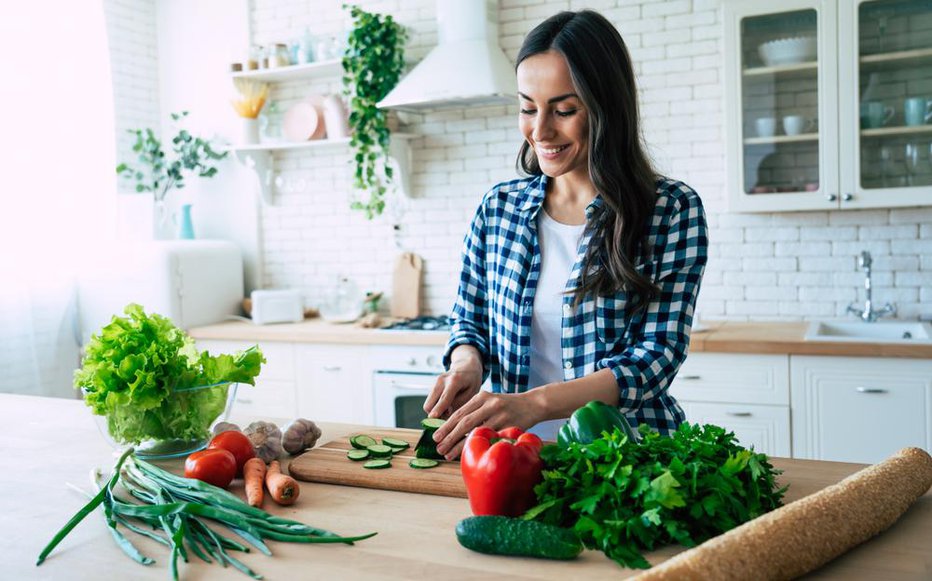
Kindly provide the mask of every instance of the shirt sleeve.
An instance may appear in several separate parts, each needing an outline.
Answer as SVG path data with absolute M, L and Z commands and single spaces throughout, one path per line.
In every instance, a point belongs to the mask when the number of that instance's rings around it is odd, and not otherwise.
M 464 240 L 462 259 L 462 267 L 457 295 L 452 314 L 451 332 L 443 359 L 444 368 L 449 369 L 452 350 L 461 345 L 471 345 L 477 348 L 482 356 L 484 372 L 488 374 L 489 346 L 489 324 L 487 302 L 486 251 L 485 230 L 486 220 L 483 202 L 479 207 Z
M 598 362 L 596 368 L 610 368 L 618 384 L 620 398 L 619 407 L 623 413 L 639 409 L 643 403 L 661 394 L 669 385 L 687 354 L 694 309 L 707 259 L 708 235 L 705 213 L 698 195 L 690 191 L 689 195 L 678 197 L 668 227 L 664 246 L 656 272 L 659 294 L 648 306 L 644 314 L 642 330 L 628 344 L 619 347 L 620 351 Z

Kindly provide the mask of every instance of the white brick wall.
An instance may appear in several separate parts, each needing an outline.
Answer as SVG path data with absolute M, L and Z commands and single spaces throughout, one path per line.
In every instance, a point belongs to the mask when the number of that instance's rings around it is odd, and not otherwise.
M 868 248 L 875 258 L 875 301 L 897 301 L 901 318 L 932 312 L 932 208 L 754 215 L 726 214 L 722 95 L 723 31 L 722 0 L 590 0 L 586 1 L 500 0 L 500 43 L 513 60 L 525 33 L 547 16 L 559 10 L 589 7 L 600 10 L 618 26 L 629 45 L 639 78 L 645 135 L 660 170 L 695 187 L 706 203 L 711 229 L 710 261 L 698 304 L 702 318 L 790 320 L 841 315 L 850 301 L 863 300 L 863 278 L 856 266 L 856 254 Z M 410 131 L 424 136 L 413 141 L 413 198 L 404 201 L 398 245 L 425 257 L 424 308 L 431 313 L 448 313 L 455 291 L 462 237 L 481 195 L 496 181 L 514 178 L 514 158 L 521 139 L 516 127 L 517 106 L 454 110 L 410 116 Z M 352 277 L 362 289 L 390 291 L 392 264 L 397 253 L 390 212 L 371 223 L 348 209 L 350 176 L 349 153 L 338 150 L 275 154 L 283 187 L 276 192 L 276 205 L 263 209 L 265 287 L 298 287 L 315 304 L 340 274 Z M 153 0 L 107 0 L 111 38 L 122 45 L 114 66 L 119 128 L 156 123 Z M 338 35 L 350 25 L 341 0 L 253 0 L 251 16 L 252 43 L 289 42 L 309 27 L 314 34 Z M 391 13 L 410 30 L 409 56 L 418 60 L 436 43 L 437 31 L 433 0 L 360 0 L 366 10 Z M 309 86 L 294 83 L 275 87 L 271 97 L 286 105 L 310 93 L 340 91 L 337 81 Z
M 132 162 L 136 159 L 131 149 L 135 138 L 127 130 L 149 127 L 158 132 L 160 124 L 158 81 L 156 18 L 155 0 L 104 0 L 104 6 L 109 46 L 115 111 L 116 151 L 118 162 Z M 119 192 L 134 192 L 134 185 L 120 180 Z

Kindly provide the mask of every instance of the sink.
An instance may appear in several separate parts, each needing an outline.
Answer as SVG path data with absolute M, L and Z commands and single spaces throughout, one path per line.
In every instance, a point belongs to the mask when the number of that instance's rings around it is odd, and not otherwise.
M 870 322 L 850 321 L 814 321 L 810 323 L 805 336 L 805 340 L 809 341 L 902 343 L 913 344 L 932 344 L 932 327 L 929 323 L 901 321 L 878 321 Z

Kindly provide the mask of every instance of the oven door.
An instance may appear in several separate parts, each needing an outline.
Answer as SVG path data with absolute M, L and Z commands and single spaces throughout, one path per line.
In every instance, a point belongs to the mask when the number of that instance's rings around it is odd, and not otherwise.
M 376 426 L 421 429 L 421 420 L 427 417 L 422 407 L 437 379 L 437 373 L 423 373 L 375 371 L 373 383 L 374 418 Z

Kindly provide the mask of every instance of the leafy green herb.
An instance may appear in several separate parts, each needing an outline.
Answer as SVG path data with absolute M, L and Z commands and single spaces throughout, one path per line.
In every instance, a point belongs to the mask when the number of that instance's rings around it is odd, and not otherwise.
M 224 354 L 213 356 L 206 352 L 198 353 L 192 339 L 165 317 L 155 314 L 147 315 L 140 305 L 132 304 L 125 308 L 126 317 L 115 317 L 90 339 L 81 369 L 75 372 L 74 385 L 84 393 L 84 401 L 96 415 L 106 416 L 110 435 L 121 443 L 136 443 L 149 439 L 192 439 L 206 436 L 211 422 L 218 417 L 225 407 L 228 389 L 226 385 L 202 389 L 191 388 L 229 382 L 254 384 L 264 359 L 260 350 L 255 346 L 235 355 Z
M 545 465 L 543 480 L 535 489 L 539 504 L 527 512 L 523 517 L 574 529 L 587 548 L 598 549 L 623 566 L 641 568 L 650 567 L 642 553 L 669 543 L 693 546 L 780 506 L 786 487 L 777 490 L 775 478 L 780 472 L 772 467 L 766 455 L 745 449 L 738 444 L 734 434 L 714 425 L 701 426 L 684 423 L 671 437 L 661 436 L 645 426 L 640 427 L 641 443 L 632 442 L 619 430 L 607 432 L 590 444 L 569 443 L 564 447 L 548 444 L 541 452 Z

